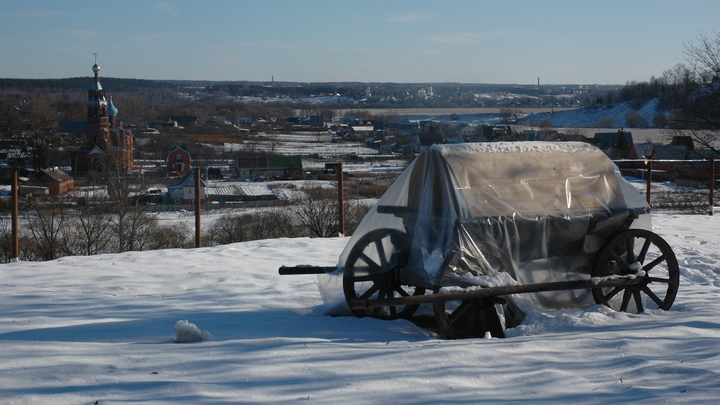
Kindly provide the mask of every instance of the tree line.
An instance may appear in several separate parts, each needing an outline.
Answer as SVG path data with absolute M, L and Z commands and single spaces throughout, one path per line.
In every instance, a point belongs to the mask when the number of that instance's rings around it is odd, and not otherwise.
M 665 71 L 658 77 L 652 76 L 648 82 L 629 82 L 619 91 L 618 99 L 635 103 L 639 106 L 646 101 L 654 98 L 658 100 L 657 110 L 663 114 L 663 122 L 655 122 L 656 126 L 675 130 L 681 135 L 690 136 L 698 147 L 720 153 L 718 142 L 718 130 L 720 130 L 720 33 L 716 32 L 712 35 L 700 32 L 695 39 L 685 44 L 684 56 L 687 63 L 680 63 Z
M 21 206 L 20 261 L 40 261 L 51 260 L 66 256 L 78 256 L 161 249 L 195 247 L 195 229 L 184 222 L 174 221 L 164 224 L 157 214 L 148 212 L 146 205 L 120 203 L 112 199 L 93 195 L 94 191 L 89 191 L 81 200 L 57 199 L 42 201 L 26 199 Z M 201 238 L 203 246 L 211 246 L 262 239 L 305 237 L 326 237 L 337 236 L 339 232 L 339 211 L 336 189 L 311 188 L 304 191 L 300 196 L 284 205 L 251 212 L 233 212 L 222 215 L 203 228 Z M 0 222 L 0 263 L 10 262 L 12 251 L 11 226 L 8 206 L 4 206 Z M 351 234 L 372 206 L 353 200 L 345 202 L 345 218 L 346 234 Z

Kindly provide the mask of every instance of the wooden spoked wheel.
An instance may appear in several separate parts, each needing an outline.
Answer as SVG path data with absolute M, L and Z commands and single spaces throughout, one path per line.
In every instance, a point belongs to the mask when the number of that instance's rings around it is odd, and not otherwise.
M 605 278 L 619 276 L 641 277 L 640 283 L 622 287 L 593 288 L 592 293 L 596 303 L 605 305 L 618 311 L 639 313 L 648 308 L 668 310 L 674 302 L 679 286 L 679 267 L 676 257 L 668 243 L 658 235 L 650 231 L 638 229 L 630 229 L 619 234 L 605 244 L 598 253 L 592 272 L 592 277 Z
M 504 304 L 505 300 L 499 297 L 433 302 L 433 307 L 439 335 L 445 339 L 455 339 L 484 337 L 488 331 L 495 337 L 504 337 L 504 328 L 496 312 L 495 304 Z M 485 242 L 476 242 L 484 257 L 477 259 L 484 273 L 489 274 L 496 272 L 507 272 L 512 274 L 513 265 L 509 257 L 500 249 L 496 246 Z M 436 286 L 433 292 L 438 293 L 441 286 Z
M 403 297 L 425 294 L 425 288 L 404 284 L 402 278 L 402 270 L 407 261 L 406 252 L 396 251 L 406 244 L 407 235 L 403 232 L 392 229 L 375 229 L 358 240 L 348 255 L 345 265 L 343 276 L 343 289 L 346 300 L 351 307 L 353 314 L 359 317 L 368 316 L 385 319 L 408 318 L 416 311 L 419 305 L 403 305 L 371 308 L 365 309 L 352 309 L 351 301 Z

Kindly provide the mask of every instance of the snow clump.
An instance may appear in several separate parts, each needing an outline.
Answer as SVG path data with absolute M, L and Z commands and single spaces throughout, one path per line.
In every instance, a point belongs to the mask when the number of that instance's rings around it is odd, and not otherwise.
M 212 335 L 206 331 L 202 331 L 194 324 L 186 320 L 178 320 L 174 327 L 175 337 L 175 343 L 189 343 L 203 341 L 213 340 Z

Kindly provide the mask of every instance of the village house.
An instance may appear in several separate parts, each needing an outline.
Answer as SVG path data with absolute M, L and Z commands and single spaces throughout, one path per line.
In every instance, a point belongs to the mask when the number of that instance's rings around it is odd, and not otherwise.
M 168 176 L 185 176 L 190 169 L 192 161 L 190 153 L 182 147 L 178 146 L 174 146 L 167 154 L 165 159 L 166 165 L 166 171 Z
M 71 176 L 57 168 L 41 169 L 36 175 L 29 179 L 22 177 L 20 179 L 21 183 L 18 189 L 19 195 L 23 196 L 42 197 L 61 196 L 66 194 L 74 189 L 74 180 Z
M 236 156 L 235 163 L 235 177 L 247 179 L 283 180 L 302 179 L 303 173 L 302 158 L 298 155 L 289 156 L 281 155 L 273 155 L 263 152 L 254 153 L 252 152 L 241 152 Z
M 61 196 L 73 190 L 74 186 L 74 179 L 68 174 L 56 168 L 41 169 L 36 177 L 35 182 L 48 188 L 50 196 Z
M 172 205 L 176 205 L 195 204 L 195 170 L 189 170 L 183 178 L 182 178 L 178 184 L 168 186 L 168 193 L 169 203 Z M 205 203 L 209 202 L 209 198 L 207 196 L 207 187 L 205 182 L 200 178 L 200 189 L 201 203 Z
M 205 121 L 206 124 L 227 125 L 229 124 L 227 117 L 228 116 L 212 116 Z
M 653 164 L 653 180 L 660 181 L 670 180 L 675 181 L 677 177 L 677 170 L 678 166 L 677 162 L 666 162 L 669 160 L 685 160 L 694 158 L 690 154 L 690 150 L 687 145 L 675 144 L 666 145 L 657 143 L 644 143 L 632 145 L 636 154 L 636 158 L 650 158 L 656 160 Z M 643 163 L 639 171 L 638 177 L 645 178 L 646 167 Z
M 155 120 L 148 122 L 148 125 L 153 128 L 178 128 L 178 124 L 177 121 L 170 119 L 171 120 L 166 120 L 158 119 L 160 120 Z
M 412 121 L 389 121 L 387 124 L 387 129 L 390 135 L 395 136 L 412 136 L 420 130 L 420 126 L 418 122 Z
M 443 137 L 440 133 L 434 132 L 422 132 L 424 133 L 419 133 L 412 139 L 412 143 L 413 149 L 415 153 L 421 153 L 428 150 L 432 145 L 437 144 L 441 144 L 445 141 Z
M 464 123 L 460 123 L 453 127 L 451 132 L 453 136 L 462 138 L 466 138 L 474 136 L 476 134 L 477 130 L 476 126 L 471 124 Z
M 199 124 L 199 119 L 195 116 L 173 116 L 172 115 L 171 120 L 176 122 L 178 124 L 177 125 L 185 127 L 189 126 L 193 126 Z
M 654 181 L 671 181 L 679 185 L 702 188 L 706 186 L 711 176 L 710 163 L 711 158 L 720 159 L 720 155 L 710 150 L 695 150 L 693 139 L 686 136 L 675 136 L 669 144 L 653 143 L 637 143 L 628 148 L 626 155 L 610 155 L 612 159 L 653 159 L 652 176 Z M 618 161 L 617 165 L 623 174 L 645 179 L 647 172 L 647 165 L 645 161 L 628 162 Z
M 621 129 L 615 132 L 603 132 L 595 133 L 592 142 L 599 148 L 604 151 L 614 148 L 617 146 L 625 147 L 626 146 L 633 146 L 634 142 L 633 141 L 632 133 Z M 624 138 L 621 140 L 621 136 Z

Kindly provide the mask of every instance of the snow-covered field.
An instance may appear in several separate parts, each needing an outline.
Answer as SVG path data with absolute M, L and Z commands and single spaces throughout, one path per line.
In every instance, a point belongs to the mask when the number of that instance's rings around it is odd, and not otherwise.
M 85 257 L 68 257 L 48 262 L 23 262 L 0 265 L 0 404 L 169 404 L 278 403 L 339 404 L 614 403 L 716 403 L 720 395 L 720 243 L 719 216 L 676 216 L 659 214 L 654 216 L 654 229 L 672 245 L 681 265 L 681 288 L 672 310 L 634 314 L 618 313 L 600 306 L 552 311 L 537 309 L 503 339 L 439 340 L 429 331 L 404 320 L 389 321 L 327 316 L 313 276 L 279 276 L 278 266 L 304 264 L 334 266 L 347 238 L 265 240 L 199 249 L 133 252 Z M 214 339 L 184 344 L 174 342 L 176 322 L 185 320 Z

